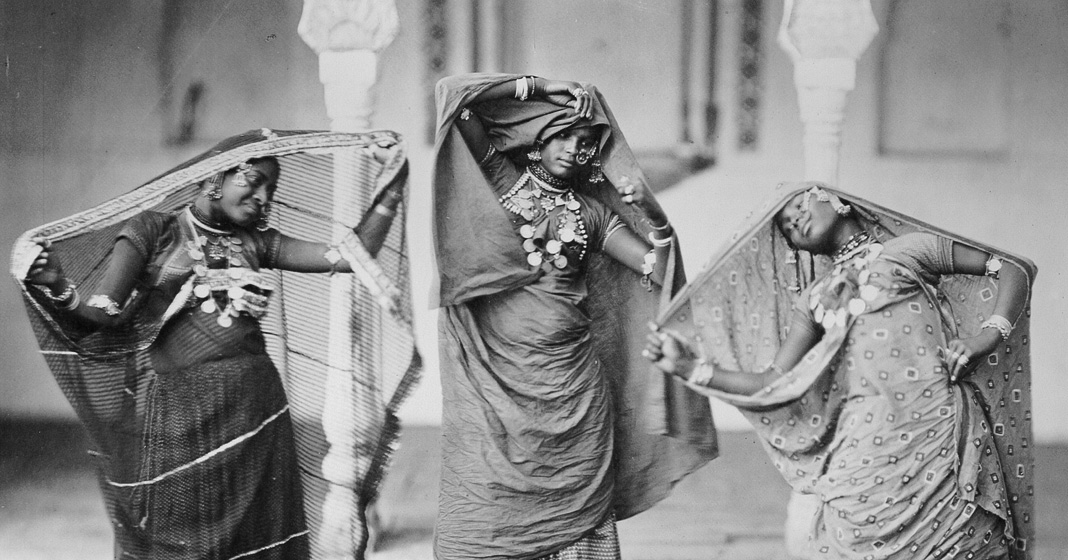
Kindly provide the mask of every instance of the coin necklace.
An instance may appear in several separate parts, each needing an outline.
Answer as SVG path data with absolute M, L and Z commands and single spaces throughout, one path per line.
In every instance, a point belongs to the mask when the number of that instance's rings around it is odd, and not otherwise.
M 194 279 L 193 295 L 201 301 L 199 305 L 201 311 L 209 314 L 219 312 L 216 323 L 225 328 L 233 325 L 233 318 L 240 314 L 239 310 L 233 305 L 233 301 L 242 297 L 244 290 L 233 282 L 244 276 L 243 241 L 231 231 L 210 226 L 196 215 L 201 213 L 191 204 L 186 212 L 193 238 L 186 242 L 186 250 L 189 257 L 195 261 L 193 265 Z M 212 292 L 224 292 L 227 305 L 219 306 Z M 212 261 L 222 261 L 226 264 L 224 269 L 212 269 L 208 267 L 208 258 Z
M 540 168 L 532 166 L 525 172 L 511 189 L 498 199 L 505 209 L 527 221 L 519 230 L 529 266 L 541 267 L 547 271 L 552 268 L 563 269 L 570 263 L 563 251 L 564 245 L 578 245 L 578 262 L 583 259 L 587 251 L 588 235 L 585 222 L 579 212 L 581 204 L 572 190 L 566 187 L 567 183 L 553 177 Z M 546 240 L 538 236 L 535 222 L 551 218 L 550 213 L 558 208 L 562 208 L 556 219 L 556 238 Z

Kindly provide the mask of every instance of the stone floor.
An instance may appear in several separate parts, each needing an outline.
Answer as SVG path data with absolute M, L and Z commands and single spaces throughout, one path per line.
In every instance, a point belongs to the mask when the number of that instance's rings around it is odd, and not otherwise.
M 649 511 L 619 523 L 622 553 L 627 560 L 680 560 L 684 559 L 785 560 L 781 531 L 788 490 L 750 434 L 728 433 L 721 434 L 722 457 L 681 482 L 669 498 Z M 111 557 L 111 535 L 95 479 L 87 458 L 84 435 L 78 426 L 19 422 L 0 422 L 0 558 L 7 560 L 45 560 L 106 559 Z M 412 427 L 405 430 L 377 511 L 382 531 L 370 560 L 429 560 L 436 501 L 438 458 L 438 432 L 435 428 Z M 1041 446 L 1036 450 L 1038 507 L 1036 514 L 1039 536 L 1036 560 L 1068 560 L 1068 446 Z

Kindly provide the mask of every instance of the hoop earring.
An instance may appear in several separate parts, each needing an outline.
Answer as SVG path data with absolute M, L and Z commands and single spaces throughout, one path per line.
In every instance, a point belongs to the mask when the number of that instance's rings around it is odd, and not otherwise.
M 540 151 L 541 147 L 541 142 L 535 142 L 531 149 L 531 151 L 527 153 L 527 157 L 529 161 L 534 162 L 540 162 L 542 158 Z
M 270 201 L 262 207 L 261 215 L 257 221 L 256 228 L 259 231 L 263 232 L 269 229 L 269 220 L 272 207 Z
M 218 200 L 222 199 L 221 184 L 225 173 L 220 172 L 205 180 L 206 189 L 202 193 L 203 196 L 210 200 Z

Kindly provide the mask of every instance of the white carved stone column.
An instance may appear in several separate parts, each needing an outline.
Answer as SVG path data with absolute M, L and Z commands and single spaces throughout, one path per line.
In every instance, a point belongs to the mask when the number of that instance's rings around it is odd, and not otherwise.
M 358 473 L 365 472 L 372 457 L 367 443 L 378 439 L 365 434 L 360 438 L 354 429 L 357 414 L 372 415 L 381 405 L 374 395 L 354 381 L 351 373 L 361 362 L 361 353 L 375 350 L 354 342 L 354 328 L 349 301 L 355 287 L 351 274 L 331 277 L 328 348 L 329 362 L 324 396 L 322 429 L 330 448 L 320 466 L 329 486 L 319 516 L 321 520 L 313 534 L 313 548 L 324 558 L 349 559 L 364 543 L 365 513 L 355 490 L 359 483 Z M 319 56 L 319 72 L 331 131 L 358 132 L 370 129 L 374 105 L 374 87 L 377 80 L 378 53 L 392 42 L 398 31 L 398 14 L 393 0 L 305 0 L 297 32 Z M 356 162 L 335 154 L 335 187 L 333 191 L 333 241 L 336 245 L 348 231 L 358 217 L 356 209 L 365 207 L 372 193 L 360 192 L 343 183 L 342 176 L 350 175 Z M 370 511 L 371 526 L 366 528 L 373 544 L 375 516 Z
M 879 31 L 869 0 L 785 0 L 783 18 L 778 37 L 780 45 L 794 61 L 794 77 L 803 129 L 803 144 L 806 179 L 823 181 L 837 187 L 842 132 L 848 95 L 855 87 L 857 61 Z M 785 541 L 788 552 L 795 558 L 810 558 L 813 554 L 808 550 L 810 526 L 819 504 L 819 497 L 794 492 L 790 500 L 785 527 Z
M 794 77 L 798 95 L 801 119 L 804 125 L 805 178 L 837 184 L 839 150 L 848 94 L 855 88 L 857 61 L 879 31 L 869 0 L 785 0 L 784 15 L 778 37 L 780 45 L 794 60 Z
M 324 86 L 325 102 L 332 130 L 352 132 L 370 129 L 374 100 L 373 93 L 377 75 L 378 53 L 392 43 L 398 32 L 398 14 L 393 0 L 305 0 L 301 19 L 298 25 L 298 32 L 308 45 L 319 54 L 320 80 Z

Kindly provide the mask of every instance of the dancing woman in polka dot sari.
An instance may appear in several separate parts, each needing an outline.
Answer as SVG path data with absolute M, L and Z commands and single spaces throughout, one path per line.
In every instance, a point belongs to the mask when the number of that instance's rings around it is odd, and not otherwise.
M 811 558 L 887 559 L 946 558 L 1028 558 L 1033 545 L 1027 304 L 1035 270 L 1033 263 L 971 242 L 853 197 L 845 203 L 836 192 L 816 184 L 804 184 L 770 208 L 679 296 L 649 339 L 645 354 L 664 371 L 683 377 L 690 388 L 737 406 L 755 427 L 775 466 L 796 491 L 816 496 L 820 502 L 810 528 Z

